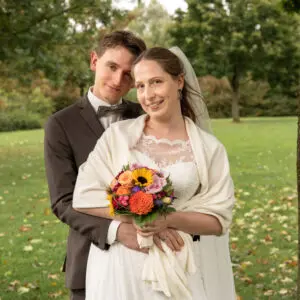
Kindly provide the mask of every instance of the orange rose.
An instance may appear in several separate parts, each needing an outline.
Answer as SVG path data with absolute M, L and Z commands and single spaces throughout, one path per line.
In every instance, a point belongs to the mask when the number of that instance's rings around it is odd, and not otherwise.
M 130 210 L 133 213 L 140 215 L 145 215 L 149 213 L 152 209 L 154 205 L 153 202 L 153 197 L 151 194 L 147 194 L 141 191 L 138 191 L 138 192 L 132 195 L 129 200 Z
M 110 187 L 113 191 L 114 187 L 118 184 L 118 181 L 114 178 L 111 183 L 110 186 Z
M 120 186 L 117 190 L 116 193 L 118 196 L 123 195 L 129 195 L 131 193 L 131 189 L 127 188 L 129 187 Z
M 124 172 L 119 176 L 118 181 L 120 184 L 128 187 L 132 187 L 132 180 L 133 180 L 132 176 L 132 172 L 128 170 Z

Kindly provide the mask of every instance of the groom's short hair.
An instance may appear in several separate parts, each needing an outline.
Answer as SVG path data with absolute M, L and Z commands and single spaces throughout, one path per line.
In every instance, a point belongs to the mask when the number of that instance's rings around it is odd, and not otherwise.
M 132 32 L 123 30 L 119 30 L 111 33 L 107 34 L 99 41 L 98 46 L 96 50 L 97 56 L 101 57 L 107 49 L 114 48 L 120 46 L 125 48 L 136 57 L 140 55 L 142 52 L 146 50 L 146 45 L 144 41 L 140 38 L 133 34 Z

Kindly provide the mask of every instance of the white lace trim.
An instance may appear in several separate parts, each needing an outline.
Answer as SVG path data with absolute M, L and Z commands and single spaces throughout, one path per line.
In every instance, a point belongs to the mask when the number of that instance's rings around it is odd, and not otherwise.
M 164 143 L 168 144 L 172 146 L 173 145 L 179 144 L 183 146 L 190 143 L 190 141 L 188 140 L 180 140 L 182 139 L 171 140 L 164 138 L 156 138 L 155 136 L 149 135 L 145 135 L 143 132 L 142 137 L 143 139 L 155 141 L 155 143 L 159 144 L 160 143 Z
M 154 161 L 157 166 L 161 168 L 180 163 L 190 162 L 194 162 L 194 158 L 190 142 L 189 140 L 173 140 L 173 141 L 163 138 L 164 139 L 159 139 L 154 136 L 151 136 L 143 134 L 133 149 L 138 151 L 144 154 Z

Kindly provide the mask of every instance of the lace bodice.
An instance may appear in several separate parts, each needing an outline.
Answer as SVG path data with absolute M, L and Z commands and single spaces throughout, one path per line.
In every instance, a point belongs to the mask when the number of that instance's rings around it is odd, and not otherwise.
M 182 140 L 177 140 L 171 141 L 167 139 L 158 139 L 153 136 L 144 135 L 144 133 L 135 147 L 135 149 L 145 154 L 154 161 L 157 166 L 161 168 L 164 168 L 170 165 L 182 162 L 193 162 L 194 159 L 191 146 L 189 140 L 186 141 Z
M 132 160 L 140 164 L 147 166 L 151 168 L 160 169 L 168 175 L 169 174 L 174 186 L 175 194 L 177 198 L 174 202 L 174 206 L 175 208 L 182 205 L 182 204 L 193 196 L 199 187 L 200 183 L 197 167 L 195 163 L 191 145 L 189 141 L 178 140 L 172 141 L 165 139 L 158 139 L 153 136 L 142 135 L 137 144 L 131 150 Z

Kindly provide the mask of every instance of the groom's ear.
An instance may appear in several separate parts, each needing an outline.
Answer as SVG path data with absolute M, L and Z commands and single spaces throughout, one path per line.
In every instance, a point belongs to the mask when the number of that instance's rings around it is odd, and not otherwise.
M 96 52 L 94 51 L 92 51 L 90 55 L 90 69 L 95 72 L 96 71 L 96 67 L 98 59 L 98 56 Z

